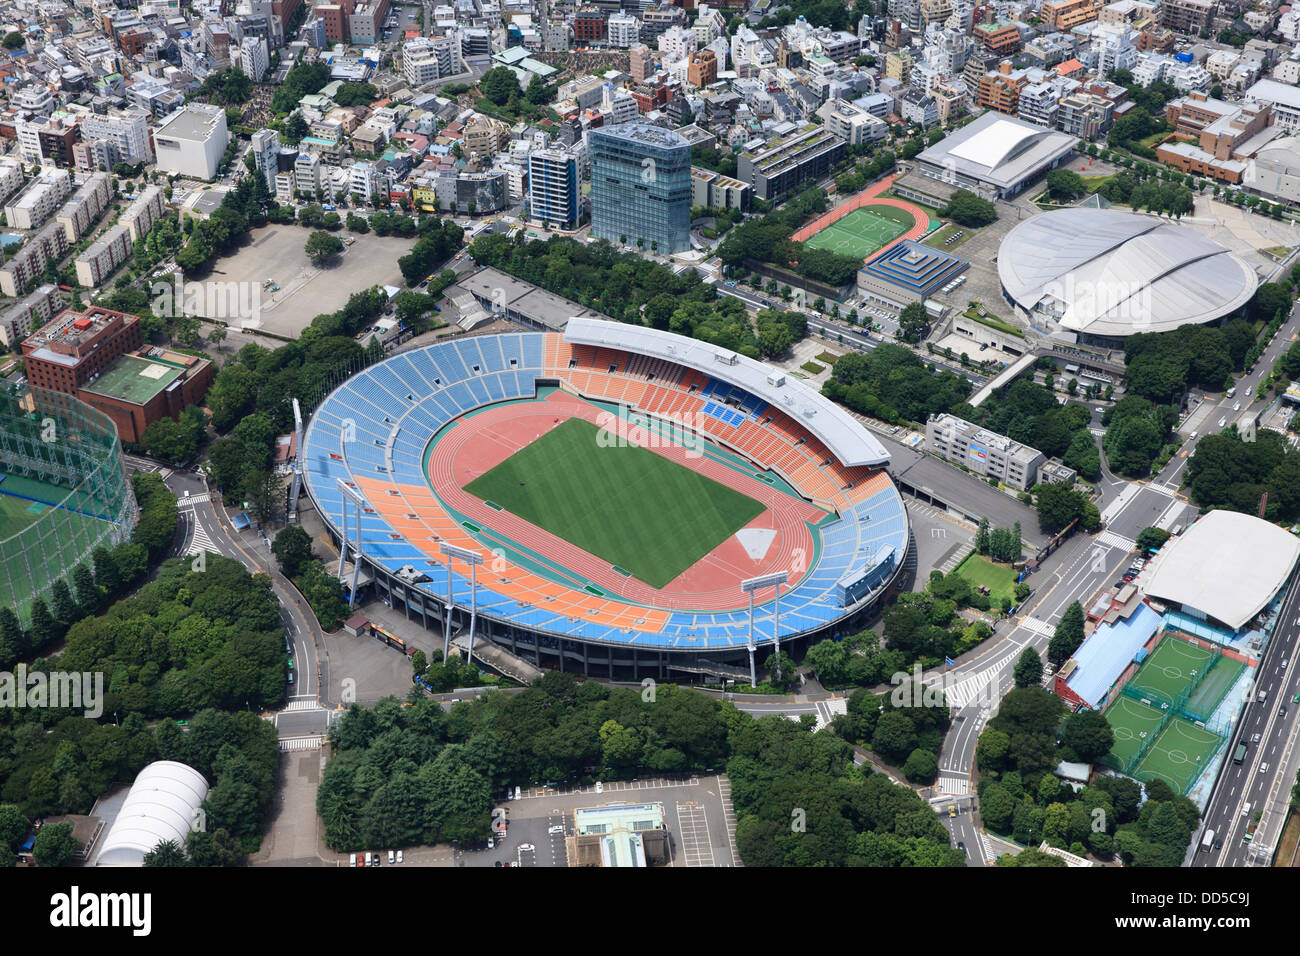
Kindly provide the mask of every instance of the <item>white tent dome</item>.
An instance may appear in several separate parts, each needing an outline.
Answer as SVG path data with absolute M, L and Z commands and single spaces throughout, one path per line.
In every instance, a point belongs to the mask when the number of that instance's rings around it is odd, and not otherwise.
M 196 812 L 210 789 L 202 774 L 185 764 L 173 761 L 155 761 L 139 773 L 103 843 L 95 862 L 95 866 L 142 866 L 145 855 L 162 842 L 172 840 L 183 846 L 195 822 Z

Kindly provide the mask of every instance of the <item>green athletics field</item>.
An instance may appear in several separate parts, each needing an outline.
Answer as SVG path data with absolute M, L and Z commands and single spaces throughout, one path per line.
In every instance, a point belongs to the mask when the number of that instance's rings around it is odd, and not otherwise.
M 601 447 L 598 427 L 579 419 L 569 419 L 464 487 L 467 492 L 522 518 L 625 571 L 652 587 L 661 588 L 765 510 L 759 502 L 642 447 Z
M 809 238 L 805 244 L 813 249 L 824 249 L 837 254 L 862 258 L 866 258 L 914 226 L 914 218 L 905 210 L 883 205 L 859 208 L 854 210 Z

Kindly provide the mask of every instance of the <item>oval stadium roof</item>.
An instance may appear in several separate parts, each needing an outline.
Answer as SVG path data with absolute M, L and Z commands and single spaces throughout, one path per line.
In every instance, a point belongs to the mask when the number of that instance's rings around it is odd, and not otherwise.
M 564 334 L 565 341 L 577 344 L 621 349 L 668 360 L 745 389 L 784 412 L 810 431 L 846 466 L 886 466 L 890 460 L 890 454 L 881 443 L 847 411 L 782 371 L 721 347 L 653 328 L 575 316 L 568 321 Z
M 96 859 L 95 866 L 141 866 L 147 853 L 166 840 L 173 840 L 183 847 L 195 821 L 195 814 L 208 792 L 208 784 L 202 774 L 185 764 L 173 761 L 156 761 L 143 769 L 136 778 L 107 835 Z
M 1052 309 L 1055 322 L 1064 329 L 1091 335 L 1121 337 L 1138 332 L 1158 332 L 1213 321 L 1243 306 L 1252 296 L 1259 280 L 1251 265 L 1217 243 L 1184 226 L 1162 219 L 1117 210 L 1080 208 L 1039 214 L 1012 227 L 999 248 L 998 271 L 1003 290 L 1022 308 L 1031 313 L 1041 304 Z
M 1149 597 L 1194 608 L 1238 631 L 1258 614 L 1282 587 L 1300 557 L 1300 538 L 1266 521 L 1250 515 L 1218 510 L 1205 514 L 1178 538 L 1171 539 L 1157 556 L 1144 588 Z

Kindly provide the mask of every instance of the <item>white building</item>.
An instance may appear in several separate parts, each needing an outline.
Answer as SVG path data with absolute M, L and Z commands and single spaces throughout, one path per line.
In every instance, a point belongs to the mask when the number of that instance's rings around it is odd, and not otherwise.
M 445 76 L 453 75 L 461 70 L 457 40 L 446 37 L 424 37 L 411 40 L 403 45 L 401 57 L 402 74 L 410 87 L 419 87 Z
M 257 171 L 261 173 L 269 191 L 274 188 L 274 178 L 277 172 L 278 156 L 280 148 L 280 139 L 277 131 L 269 129 L 260 129 L 251 136 L 250 153 L 254 159 Z
M 607 21 L 607 31 L 609 46 L 619 48 L 629 48 L 638 42 L 640 25 L 636 17 L 621 11 L 611 14 Z
M 0 201 L 5 201 L 19 189 L 21 188 L 24 181 L 23 164 L 18 160 L 11 157 L 0 157 Z
M 200 104 L 190 104 L 167 118 L 156 130 L 154 137 L 157 154 L 157 165 L 160 170 L 177 175 L 204 180 L 215 179 L 221 159 L 229 143 L 225 111 L 219 107 Z
M 120 161 L 130 164 L 153 161 L 153 153 L 149 137 L 149 122 L 151 114 L 146 110 L 136 107 L 130 107 L 124 110 L 111 112 L 105 115 L 89 114 L 81 122 L 82 140 L 88 142 L 107 141 Z
M 239 58 L 240 68 L 253 82 L 258 83 L 262 82 L 269 66 L 269 54 L 265 38 L 249 36 L 242 41 L 239 47 Z
M 208 793 L 208 784 L 202 774 L 185 764 L 173 761 L 157 761 L 144 768 L 136 778 L 102 844 L 95 861 L 95 866 L 143 866 L 144 856 L 162 842 L 172 841 L 183 847 L 199 816 L 199 810 Z
M 72 181 L 68 170 L 52 169 L 43 172 L 29 185 L 27 189 L 4 209 L 7 224 L 11 228 L 31 230 L 38 228 L 50 218 L 72 192 Z

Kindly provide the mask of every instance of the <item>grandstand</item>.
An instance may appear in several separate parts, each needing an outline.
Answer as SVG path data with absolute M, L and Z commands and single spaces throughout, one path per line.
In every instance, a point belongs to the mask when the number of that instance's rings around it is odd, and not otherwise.
M 536 664 L 614 676 L 712 671 L 743 659 L 749 639 L 748 599 L 738 586 L 744 578 L 785 570 L 790 578 L 779 599 L 781 643 L 845 632 L 892 583 L 910 548 L 902 497 L 883 470 L 889 455 L 852 417 L 805 385 L 753 360 L 665 332 L 574 318 L 563 333 L 516 333 L 467 337 L 400 354 L 354 375 L 327 398 L 314 413 L 304 439 L 305 487 L 336 539 L 343 529 L 343 483 L 366 499 L 361 522 L 362 557 L 379 596 L 429 627 L 440 627 L 447 594 L 443 543 L 478 551 L 490 560 L 477 572 L 479 632 Z M 585 419 L 623 444 L 640 441 L 671 465 L 695 472 L 681 487 L 707 478 L 759 503 L 762 512 L 732 531 L 749 513 L 719 523 L 720 542 L 669 582 L 643 580 L 630 570 L 574 544 L 576 517 L 540 526 L 471 490 L 475 480 L 512 461 L 552 429 L 574 418 Z M 769 647 L 778 635 L 771 591 L 755 597 L 754 642 Z M 452 560 L 452 595 L 458 608 L 470 604 L 471 569 Z M 623 519 L 656 523 L 632 494 L 623 496 Z M 584 493 L 614 498 L 623 488 L 588 480 Z M 870 567 L 868 589 L 841 586 Z M 585 472 L 589 463 L 581 456 L 565 464 Z M 672 441 L 685 427 L 698 442 Z

